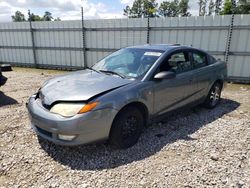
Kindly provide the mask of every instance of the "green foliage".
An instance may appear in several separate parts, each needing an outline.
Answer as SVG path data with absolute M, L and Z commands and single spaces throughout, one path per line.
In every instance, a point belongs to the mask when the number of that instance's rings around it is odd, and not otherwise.
M 160 16 L 169 17 L 187 16 L 191 16 L 190 12 L 188 12 L 189 6 L 189 0 L 175 0 L 171 1 L 163 1 L 160 5 L 159 10 L 158 8 L 158 13 Z
M 29 22 L 30 20 L 33 21 L 44 21 L 43 18 L 38 15 L 36 15 L 32 13 L 31 13 L 29 18 L 28 19 Z
M 52 21 L 53 19 L 52 14 L 50 12 L 46 11 L 45 12 L 43 18 L 44 21 Z
M 133 3 L 132 7 L 128 6 L 124 9 L 124 15 L 130 17 L 128 18 L 133 18 L 150 17 L 156 17 L 157 15 L 157 9 L 158 3 L 157 5 L 156 0 L 135 0 Z
M 186 16 L 190 16 L 192 15 L 188 12 L 189 6 L 188 7 L 189 0 L 174 0 L 170 2 L 166 1 L 163 1 L 160 6 L 158 11 L 160 16 L 169 17 Z
M 250 14 L 250 1 L 248 0 L 240 0 L 237 2 L 236 13 L 239 14 Z
M 16 14 L 11 16 L 14 23 L 15 22 L 28 21 L 32 20 L 30 21 L 54 21 L 52 20 L 56 21 L 60 21 L 62 20 L 58 17 L 55 19 L 53 19 L 52 15 L 53 14 L 47 11 L 46 10 L 43 17 L 38 16 L 40 15 L 36 15 L 33 13 L 31 13 L 29 18 L 26 21 L 24 14 L 22 12 L 18 11 L 17 11 L 14 13 Z
M 186 16 L 190 16 L 192 15 L 188 12 L 189 6 L 188 7 L 189 0 L 178 0 L 168 1 L 164 1 L 161 3 L 159 9 L 158 7 L 158 3 L 157 5 L 156 0 L 134 0 L 133 4 L 130 8 L 130 6 L 126 6 L 124 10 L 124 15 L 130 18 L 152 17 L 156 17 L 160 16 L 169 17 Z
M 225 0 L 224 3 L 223 9 L 222 10 L 220 14 L 222 15 L 231 14 L 233 13 L 232 8 L 232 1 L 230 0 Z
M 234 13 L 237 14 L 250 14 L 250 1 L 246 0 L 239 0 L 236 5 L 233 6 L 233 1 L 231 0 L 224 0 L 223 8 L 222 5 L 222 0 L 215 0 L 215 2 L 214 4 L 213 0 L 210 0 L 208 7 L 208 11 L 207 14 L 206 13 L 206 1 L 208 0 L 199 0 L 198 4 L 199 4 L 200 9 L 199 10 L 199 15 L 203 16 L 206 15 L 212 15 L 214 13 L 217 15 L 225 15 Z
M 19 22 L 26 21 L 24 14 L 19 11 L 17 11 L 16 10 L 15 15 L 10 16 L 12 17 L 12 21 L 15 22 Z
M 232 0 L 198 0 L 199 8 L 199 15 L 202 16 L 208 15 L 209 16 L 214 14 L 217 15 L 232 14 L 233 12 L 236 14 L 250 14 L 250 1 L 248 0 L 238 0 L 237 5 L 233 6 L 232 4 Z M 159 9 L 158 10 L 158 14 L 161 16 L 168 17 L 184 16 L 188 16 L 192 15 L 188 12 L 189 6 L 188 7 L 189 0 L 173 0 L 171 1 L 163 1 L 160 5 Z M 224 2 L 223 7 L 222 6 L 222 2 Z
M 177 17 L 179 14 L 178 10 L 179 2 L 178 0 L 174 0 L 170 2 L 166 1 L 163 1 L 160 5 L 158 12 L 159 12 L 159 15 L 166 17 Z
M 188 2 L 189 4 L 189 0 L 181 0 L 178 7 L 179 16 L 191 16 L 191 15 L 188 11 L 189 7 Z

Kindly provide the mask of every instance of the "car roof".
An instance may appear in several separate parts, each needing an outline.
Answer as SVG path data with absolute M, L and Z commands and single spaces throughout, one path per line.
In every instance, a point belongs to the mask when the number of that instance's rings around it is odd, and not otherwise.
M 128 48 L 132 48 L 147 49 L 156 50 L 167 51 L 171 49 L 180 47 L 182 45 L 178 44 L 147 44 L 143 45 L 140 45 L 128 47 Z
M 128 47 L 126 48 L 133 48 L 142 49 L 157 50 L 164 51 L 164 52 L 174 49 L 190 49 L 202 51 L 204 52 L 203 50 L 197 49 L 190 46 L 188 46 L 177 44 L 147 44 L 143 45 L 140 45 Z

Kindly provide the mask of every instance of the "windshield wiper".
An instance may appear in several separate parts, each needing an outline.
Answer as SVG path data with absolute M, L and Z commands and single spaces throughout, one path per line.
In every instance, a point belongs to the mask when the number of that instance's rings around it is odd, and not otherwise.
M 98 71 L 95 69 L 94 69 L 91 67 L 86 66 L 85 68 L 99 73 L 99 71 Z
M 125 78 L 125 76 L 119 73 L 113 71 L 107 70 L 98 70 L 101 72 L 109 74 L 117 75 L 122 78 Z

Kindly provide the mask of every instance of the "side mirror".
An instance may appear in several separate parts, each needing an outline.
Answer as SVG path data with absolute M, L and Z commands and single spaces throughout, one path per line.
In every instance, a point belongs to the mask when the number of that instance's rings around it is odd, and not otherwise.
M 159 80 L 167 79 L 171 79 L 176 77 L 176 74 L 174 72 L 170 71 L 164 71 L 157 73 L 154 77 L 154 79 Z
M 11 65 L 7 64 L 0 64 L 0 71 L 4 72 L 11 71 L 12 71 Z

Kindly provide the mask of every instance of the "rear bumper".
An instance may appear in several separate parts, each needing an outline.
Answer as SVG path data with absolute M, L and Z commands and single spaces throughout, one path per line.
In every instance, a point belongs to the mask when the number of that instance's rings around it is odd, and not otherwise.
M 74 117 L 68 118 L 63 117 L 57 114 L 51 113 L 46 109 L 42 105 L 40 100 L 35 98 L 33 95 L 29 100 L 27 104 L 28 111 L 32 126 L 36 133 L 43 138 L 52 142 L 56 144 L 72 146 L 76 145 L 80 145 L 101 140 L 104 140 L 108 138 L 110 129 L 114 118 L 117 112 L 116 110 L 110 108 L 97 110 L 82 114 L 78 114 Z M 59 139 L 59 134 L 66 135 L 73 135 L 77 136 L 72 140 L 70 141 Z

